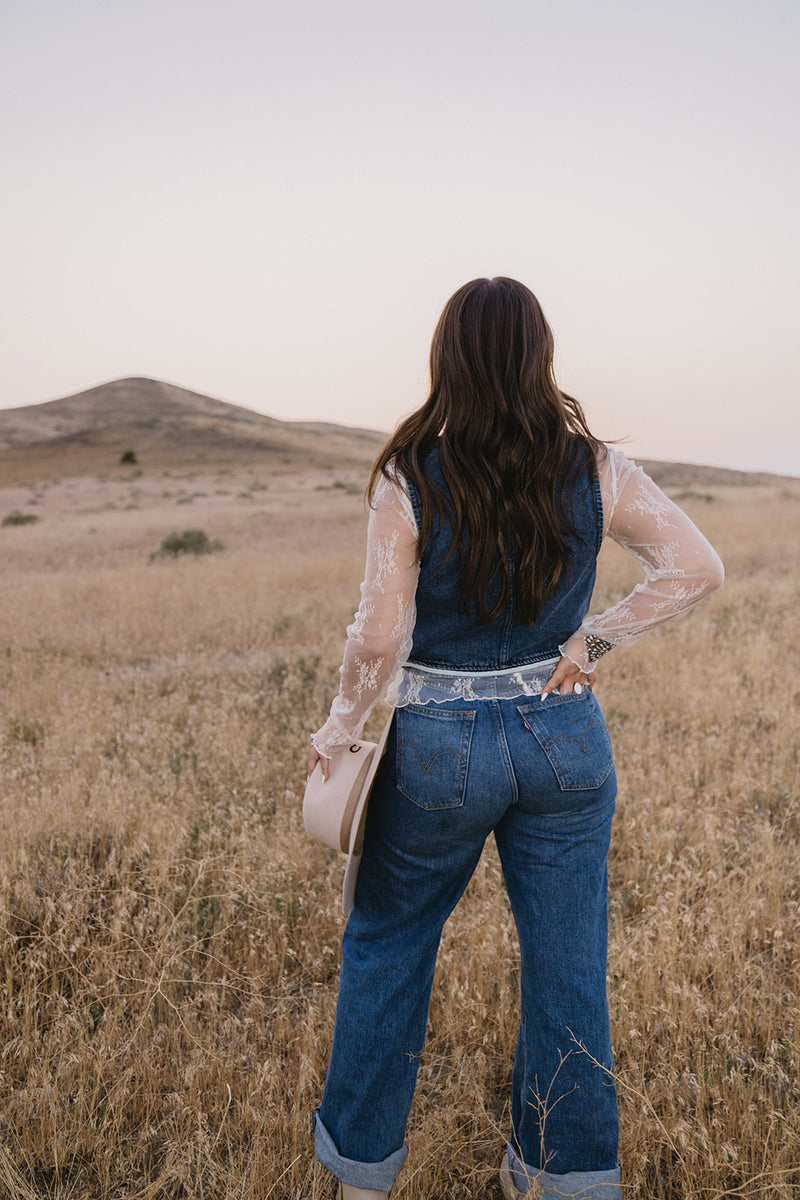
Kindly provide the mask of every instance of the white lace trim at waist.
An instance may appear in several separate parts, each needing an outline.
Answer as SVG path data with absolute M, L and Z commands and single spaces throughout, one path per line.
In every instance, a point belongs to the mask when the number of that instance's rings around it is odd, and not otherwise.
M 539 695 L 560 659 L 556 656 L 536 663 L 490 672 L 461 672 L 421 666 L 408 662 L 395 679 L 387 699 L 396 707 L 414 704 L 442 703 L 460 698 L 469 701 L 511 699 L 521 696 Z

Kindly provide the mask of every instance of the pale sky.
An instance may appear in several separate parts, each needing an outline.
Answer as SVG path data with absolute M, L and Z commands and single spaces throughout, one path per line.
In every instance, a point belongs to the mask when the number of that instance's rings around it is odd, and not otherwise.
M 555 331 L 558 382 L 583 402 L 593 431 L 637 455 L 800 474 L 800 398 L 797 114 L 800 110 L 800 7 L 795 0 L 513 0 L 339 1 L 299 0 L 0 0 L 0 272 L 0 408 L 42 402 L 127 374 L 157 377 L 286 419 L 320 419 L 387 430 L 426 398 L 428 343 L 441 306 L 458 285 L 478 275 L 513 275 L 535 290 Z

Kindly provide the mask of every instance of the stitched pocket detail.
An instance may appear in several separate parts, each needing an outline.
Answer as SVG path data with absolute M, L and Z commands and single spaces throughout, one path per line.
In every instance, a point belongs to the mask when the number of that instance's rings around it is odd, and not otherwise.
M 408 705 L 397 709 L 396 779 L 399 790 L 418 806 L 429 811 L 463 806 L 467 779 L 469 756 L 475 713 L 471 711 L 457 712 L 438 712 L 427 706 Z
M 610 737 L 600 706 L 589 690 L 578 696 L 571 694 L 563 696 L 552 694 L 543 702 L 517 707 L 527 728 L 542 748 L 563 791 L 598 789 L 608 777 L 613 767 L 613 754 Z

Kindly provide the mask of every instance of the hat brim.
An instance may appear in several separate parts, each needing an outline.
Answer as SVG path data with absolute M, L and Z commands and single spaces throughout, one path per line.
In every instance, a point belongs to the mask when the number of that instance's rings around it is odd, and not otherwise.
M 394 714 L 386 721 L 380 740 L 376 745 L 361 790 L 352 820 L 348 850 L 348 859 L 344 875 L 342 889 L 342 906 L 344 915 L 348 916 L 353 907 L 358 873 L 363 849 L 364 831 L 368 802 L 375 779 L 382 760 L 393 721 Z

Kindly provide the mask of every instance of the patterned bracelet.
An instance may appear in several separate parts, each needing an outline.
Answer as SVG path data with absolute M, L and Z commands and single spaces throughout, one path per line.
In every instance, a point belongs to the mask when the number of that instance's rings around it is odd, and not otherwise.
M 587 659 L 592 664 L 609 651 L 614 648 L 614 643 L 609 642 L 595 635 L 586 635 L 584 639 L 587 653 Z

